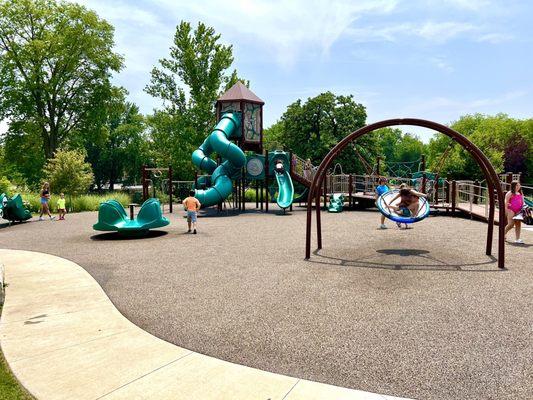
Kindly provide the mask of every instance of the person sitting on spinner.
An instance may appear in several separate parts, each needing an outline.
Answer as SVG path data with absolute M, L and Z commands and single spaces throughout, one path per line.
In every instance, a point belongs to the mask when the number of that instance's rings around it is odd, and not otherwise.
M 420 197 L 427 197 L 426 194 L 422 193 L 410 188 L 405 184 L 401 184 L 399 189 L 399 193 L 393 198 L 387 206 L 391 209 L 398 215 L 402 217 L 409 217 L 416 216 L 418 213 L 420 205 L 419 200 Z M 400 197 L 400 202 L 396 205 L 392 205 L 393 202 Z

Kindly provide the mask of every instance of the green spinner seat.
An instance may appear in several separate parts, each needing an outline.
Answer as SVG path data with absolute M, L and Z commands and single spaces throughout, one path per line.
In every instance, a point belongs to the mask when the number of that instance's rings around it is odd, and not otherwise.
M 158 199 L 152 198 L 144 202 L 136 218 L 132 220 L 127 217 L 127 213 L 120 203 L 114 200 L 109 200 L 100 204 L 97 223 L 93 225 L 93 229 L 100 231 L 115 231 L 123 233 L 127 233 L 144 232 L 150 229 L 160 228 L 169 224 L 169 220 L 162 216 L 160 203 Z
M 20 222 L 30 219 L 32 215 L 30 211 L 25 208 L 21 195 L 19 194 L 14 195 L 11 199 L 8 199 L 7 195 L 2 193 L 0 196 L 0 216 L 7 220 L 11 222 L 19 221 Z

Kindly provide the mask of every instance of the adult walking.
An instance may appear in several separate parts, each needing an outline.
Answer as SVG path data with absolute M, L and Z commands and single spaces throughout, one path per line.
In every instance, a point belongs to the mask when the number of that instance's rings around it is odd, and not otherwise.
M 505 229 L 505 234 L 507 234 L 514 226 L 515 230 L 515 239 L 514 243 L 522 244 L 523 240 L 520 238 L 521 232 L 521 225 L 522 221 L 514 218 L 521 212 L 524 205 L 524 197 L 522 191 L 521 186 L 519 182 L 515 180 L 511 184 L 510 191 L 507 192 L 505 198 L 505 205 L 507 221 L 507 225 Z
M 40 197 L 40 212 L 39 221 L 43 221 L 43 214 L 47 214 L 51 220 L 55 219 L 55 217 L 51 215 L 49 207 L 49 203 L 51 195 L 50 194 L 50 186 L 48 182 L 44 182 L 41 190 Z

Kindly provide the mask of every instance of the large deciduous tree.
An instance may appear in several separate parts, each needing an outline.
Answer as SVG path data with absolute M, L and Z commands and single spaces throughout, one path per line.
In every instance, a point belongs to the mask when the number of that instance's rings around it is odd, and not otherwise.
M 278 122 L 264 132 L 267 147 L 272 148 L 280 146 L 292 151 L 301 157 L 310 159 L 314 164 L 318 164 L 332 147 L 351 132 L 365 125 L 366 117 L 366 110 L 362 104 L 355 102 L 353 96 L 336 95 L 330 92 L 325 92 L 304 102 L 298 100 L 288 106 L 286 111 Z M 363 169 L 359 159 L 356 154 L 354 147 L 349 147 L 336 159 L 346 171 L 359 171 Z M 356 141 L 355 148 L 371 149 L 376 139 L 371 136 L 365 136 Z M 370 164 L 373 160 L 367 160 Z
M 1 118 L 8 118 L 24 132 L 24 123 L 36 128 L 41 139 L 45 157 L 50 159 L 58 147 L 69 139 L 69 135 L 78 129 L 99 110 L 111 91 L 110 76 L 113 71 L 119 71 L 122 66 L 122 58 L 112 51 L 114 44 L 114 28 L 94 13 L 77 4 L 50 0 L 0 0 L 0 102 Z
M 190 154 L 203 140 L 215 123 L 214 103 L 219 95 L 239 79 L 235 70 L 229 75 L 229 69 L 233 63 L 232 46 L 220 44 L 220 35 L 215 33 L 214 29 L 200 22 L 194 30 L 189 22 L 182 21 L 176 28 L 173 44 L 170 49 L 170 57 L 159 60 L 159 65 L 153 68 L 149 85 L 145 89 L 147 93 L 163 101 L 163 109 L 157 110 L 149 120 L 154 148 L 158 152 L 155 156 L 159 162 L 170 163 L 181 178 L 191 177 L 194 170 L 190 162 Z
M 146 139 L 146 128 L 145 119 L 139 112 L 138 107 L 134 104 L 126 101 L 126 91 L 115 88 L 112 97 L 108 100 L 105 112 L 105 120 L 94 135 L 85 136 L 79 139 L 84 141 L 84 146 L 87 152 L 87 159 L 91 163 L 97 187 L 101 189 L 103 185 L 109 183 L 109 189 L 113 191 L 115 183 L 120 182 L 130 184 L 140 181 L 141 166 L 149 160 L 149 144 Z

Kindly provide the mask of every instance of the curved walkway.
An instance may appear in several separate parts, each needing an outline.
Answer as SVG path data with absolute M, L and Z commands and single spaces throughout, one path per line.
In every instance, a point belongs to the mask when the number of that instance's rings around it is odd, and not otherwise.
M 152 336 L 129 321 L 116 309 L 102 289 L 85 270 L 73 262 L 47 254 L 16 250 L 0 250 L 0 259 L 6 267 L 6 299 L 0 322 L 0 344 L 7 360 L 15 375 L 27 390 L 39 399 L 284 399 L 288 400 L 307 399 L 343 399 L 390 400 L 399 398 L 338 387 L 272 373 L 220 360 L 184 349 Z

